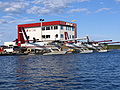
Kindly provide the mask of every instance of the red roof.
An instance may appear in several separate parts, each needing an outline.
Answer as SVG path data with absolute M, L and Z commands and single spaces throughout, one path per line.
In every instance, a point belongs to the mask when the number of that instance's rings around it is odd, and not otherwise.
M 71 25 L 76 26 L 76 24 L 75 23 L 71 23 L 62 21 L 53 21 L 49 22 L 42 22 L 42 26 L 57 25 Z M 24 24 L 18 25 L 18 27 L 27 27 L 25 28 L 30 27 L 36 27 L 41 26 L 41 22 L 39 23 Z

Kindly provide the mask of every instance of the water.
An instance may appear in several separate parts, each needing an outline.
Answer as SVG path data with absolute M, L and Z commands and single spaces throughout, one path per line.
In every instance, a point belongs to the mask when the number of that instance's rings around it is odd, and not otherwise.
M 36 55 L 14 56 L 0 56 L 0 90 L 120 90 L 120 50 L 116 50 L 106 53 L 102 53 L 82 54 L 78 54 L 58 55 L 48 56 Z

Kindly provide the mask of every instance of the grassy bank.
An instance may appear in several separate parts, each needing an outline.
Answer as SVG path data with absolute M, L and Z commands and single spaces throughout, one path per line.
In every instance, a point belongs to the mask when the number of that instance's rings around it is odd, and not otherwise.
M 120 49 L 120 45 L 108 45 L 108 49 Z

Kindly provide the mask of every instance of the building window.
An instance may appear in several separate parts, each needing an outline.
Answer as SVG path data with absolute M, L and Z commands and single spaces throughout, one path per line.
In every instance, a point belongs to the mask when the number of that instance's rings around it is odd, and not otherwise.
M 68 27 L 66 25 L 66 30 L 68 30 Z
M 58 29 L 58 26 L 54 26 L 54 29 Z
M 51 26 L 51 30 L 53 30 L 53 26 Z
M 68 29 L 69 31 L 71 27 L 68 27 Z
M 74 35 L 72 35 L 73 40 L 74 39 Z
M 56 33 L 55 38 L 58 38 L 58 34 L 57 35 Z
M 64 36 L 65 35 L 61 34 L 61 38 L 64 38 Z
M 42 27 L 42 30 L 45 30 L 45 27 Z
M 46 35 L 46 38 L 50 38 L 50 35 Z
M 50 27 L 46 27 L 46 30 L 50 30 Z
M 45 38 L 45 35 L 42 35 L 42 38 Z
M 66 30 L 70 30 L 71 27 L 67 26 L 66 25 Z
M 76 30 L 74 29 L 76 28 L 72 27 L 72 31 Z
M 69 37 L 71 40 L 71 35 Z
M 63 30 L 63 26 L 60 26 L 62 30 Z
M 74 31 L 74 27 L 72 27 L 66 26 L 66 30 Z

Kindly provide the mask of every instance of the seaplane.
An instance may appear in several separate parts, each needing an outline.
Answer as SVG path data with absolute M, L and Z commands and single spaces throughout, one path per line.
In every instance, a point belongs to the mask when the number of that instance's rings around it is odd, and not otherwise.
M 70 47 L 71 48 L 80 48 L 78 49 L 82 52 L 80 53 L 90 53 L 94 51 L 101 52 L 108 52 L 106 45 L 108 43 L 104 44 L 106 42 L 112 42 L 112 40 L 108 40 L 96 41 L 90 41 L 89 37 L 87 36 L 83 38 L 78 38 L 74 40 L 69 41 L 71 40 L 69 40 L 66 44 L 66 46 Z M 77 41 L 79 40 L 87 40 L 83 42 L 81 41 Z
M 84 44 L 89 48 L 95 50 L 93 51 L 102 52 L 108 52 L 106 44 L 103 43 L 108 42 L 112 42 L 112 40 L 108 40 L 96 41 L 92 41 L 86 40 L 88 41 Z
M 21 44 L 21 47 L 26 47 L 28 50 L 29 51 L 31 52 L 32 51 L 36 53 L 40 53 L 42 51 L 44 55 L 58 54 L 65 54 L 66 52 L 65 50 L 64 52 L 60 49 L 62 48 L 58 46 L 60 45 L 53 44 L 52 42 L 43 41 L 39 41 L 34 38 L 32 39 L 34 40 L 30 40 L 25 31 L 23 27 L 22 29 L 22 32 L 21 32 L 23 36 L 24 40 L 25 43 Z
M 94 50 L 90 50 L 90 49 L 85 46 L 87 45 L 84 45 L 84 42 L 80 41 L 77 40 L 86 40 L 87 38 L 88 37 L 84 37 L 82 38 L 77 38 L 73 40 L 66 40 L 65 46 L 67 46 L 67 47 L 76 49 L 80 51 L 80 53 L 92 53 L 93 51 Z

